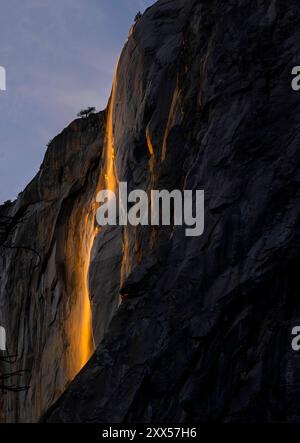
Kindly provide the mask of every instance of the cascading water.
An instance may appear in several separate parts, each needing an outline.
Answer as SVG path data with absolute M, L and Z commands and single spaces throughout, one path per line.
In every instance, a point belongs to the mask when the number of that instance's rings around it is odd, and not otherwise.
M 80 320 L 75 322 L 80 325 L 80 333 L 79 354 L 76 359 L 78 363 L 73 362 L 74 367 L 71 369 L 75 376 L 86 363 L 91 356 L 94 350 L 94 344 L 92 328 L 92 312 L 89 293 L 88 277 L 91 257 L 91 253 L 95 238 L 99 232 L 99 227 L 96 226 L 95 221 L 96 209 L 95 196 L 100 190 L 104 188 L 115 191 L 117 187 L 117 180 L 114 168 L 114 146 L 113 123 L 113 115 L 114 111 L 117 81 L 117 68 L 116 68 L 113 82 L 112 91 L 107 113 L 106 130 L 102 160 L 103 168 L 102 168 L 95 195 L 90 205 L 89 211 L 85 214 L 82 230 L 81 252 L 83 259 L 79 261 L 79 265 L 77 269 L 79 276 L 78 286 L 77 290 L 80 295 L 80 299 L 77 305 L 77 312 L 75 316 Z

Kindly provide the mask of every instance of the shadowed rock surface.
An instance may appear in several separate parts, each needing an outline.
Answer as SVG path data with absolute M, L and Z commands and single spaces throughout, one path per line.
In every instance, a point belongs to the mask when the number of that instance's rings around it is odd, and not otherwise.
M 298 275 L 299 263 L 299 97 L 291 90 L 291 68 L 299 63 L 299 9 L 296 2 L 272 1 L 162 1 L 146 12 L 135 27 L 121 57 L 118 69 L 117 103 L 114 114 L 118 177 L 129 182 L 131 188 L 205 189 L 205 232 L 201 237 L 187 238 L 180 226 L 173 229 L 129 228 L 124 233 L 126 247 L 122 265 L 126 272 L 122 290 L 125 300 L 114 317 L 105 338 L 90 361 L 59 401 L 45 417 L 46 421 L 80 422 L 285 421 L 300 421 L 299 355 L 291 350 L 291 328 L 299 322 L 300 308 Z M 152 158 L 147 151 L 146 131 L 154 150 Z
M 291 350 L 291 329 L 300 322 L 298 270 L 300 263 L 299 220 L 300 203 L 299 182 L 299 124 L 300 118 L 299 97 L 291 88 L 291 68 L 299 64 L 300 14 L 297 1 L 228 1 L 160 0 L 146 12 L 133 28 L 120 58 L 116 79 L 116 95 L 113 107 L 115 162 L 117 179 L 128 182 L 129 189 L 205 189 L 205 231 L 201 237 L 185 237 L 185 227 L 130 227 L 103 230 L 95 241 L 90 268 L 90 292 L 93 303 L 93 325 L 97 348 L 93 356 L 61 397 L 42 418 L 48 422 L 300 422 L 300 356 Z M 79 202 L 89 203 L 88 191 Z M 8 268 L 5 278 L 15 279 Z M 118 308 L 120 292 L 124 301 Z
M 17 370 L 26 370 L 23 376 L 13 381 L 22 386 L 30 386 L 29 391 L 18 393 L 8 393 L 0 397 L 1 421 L 10 422 L 26 422 L 37 421 L 41 415 L 64 391 L 67 385 L 80 369 L 78 318 L 78 313 L 81 309 L 79 284 L 76 269 L 82 267 L 82 225 L 85 215 L 88 211 L 98 178 L 103 140 L 105 117 L 104 112 L 85 119 L 75 121 L 51 142 L 39 172 L 14 203 L 0 206 L 0 222 L 6 216 L 10 220 L 0 238 L 0 324 L 6 328 L 8 352 L 12 355 L 18 354 L 18 360 L 13 364 L 1 363 L 0 373 L 13 372 Z

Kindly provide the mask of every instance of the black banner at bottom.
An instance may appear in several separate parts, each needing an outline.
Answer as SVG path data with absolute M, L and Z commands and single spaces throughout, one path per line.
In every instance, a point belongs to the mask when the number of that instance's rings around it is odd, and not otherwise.
M 49 441 L 55 443 L 65 437 L 69 440 L 74 438 L 75 440 L 82 439 L 84 443 L 105 442 L 109 440 L 122 441 L 150 441 L 155 438 L 161 440 L 184 440 L 205 442 L 215 438 L 217 442 L 227 438 L 237 438 L 244 441 L 250 441 L 253 443 L 253 439 L 258 437 L 269 439 L 273 437 L 286 440 L 290 434 L 291 437 L 300 432 L 300 425 L 296 424 L 219 424 L 195 425 L 181 424 L 175 425 L 123 424 L 0 424 L 0 442 L 4 438 L 18 438 L 22 441 L 41 441 L 46 438 Z

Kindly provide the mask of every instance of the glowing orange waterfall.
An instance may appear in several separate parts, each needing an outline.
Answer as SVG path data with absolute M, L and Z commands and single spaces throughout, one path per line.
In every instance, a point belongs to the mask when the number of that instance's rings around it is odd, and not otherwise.
M 94 210 L 91 206 L 92 200 L 87 208 L 83 201 L 79 201 L 77 206 L 69 222 L 68 229 L 68 236 L 66 244 L 66 259 L 68 270 L 68 301 L 73 304 L 69 308 L 71 312 L 67 329 L 67 335 L 69 344 L 68 351 L 68 380 L 73 379 L 85 364 L 92 354 L 94 349 L 91 308 L 88 283 L 88 275 L 91 251 L 96 233 L 93 214 Z
M 85 238 L 84 251 L 86 259 L 84 261 L 82 271 L 82 292 L 81 315 L 81 338 L 80 369 L 82 368 L 91 356 L 94 350 L 94 343 L 92 329 L 92 316 L 90 300 L 88 280 L 89 266 L 90 265 L 91 253 L 92 248 L 97 231 L 93 220 L 94 210 L 92 210 L 90 216 L 87 213 L 84 224 L 86 231 Z
M 82 290 L 81 317 L 81 336 L 80 369 L 84 366 L 94 351 L 94 345 L 92 329 L 92 317 L 89 291 L 88 278 L 92 249 L 96 235 L 99 233 L 99 229 L 95 224 L 96 210 L 95 195 L 89 212 L 85 217 L 84 227 L 85 231 L 85 237 L 82 245 L 85 258 L 82 269 Z M 103 153 L 103 167 L 96 191 L 96 194 L 104 187 L 114 192 L 117 187 L 117 181 L 114 169 L 114 146 L 113 123 L 113 114 L 115 102 L 117 79 L 117 67 L 116 69 L 113 82 L 112 91 L 107 113 L 106 130 Z
M 115 192 L 117 188 L 118 184 L 118 180 L 115 173 L 114 161 L 115 157 L 114 137 L 113 116 L 114 108 L 116 101 L 117 79 L 117 75 L 118 63 L 115 70 L 111 97 L 109 106 L 108 110 L 106 130 L 105 144 L 104 157 L 104 178 L 105 188 Z M 129 245 L 128 234 L 126 229 L 124 229 L 123 234 L 123 254 L 121 268 L 121 285 L 130 269 L 129 264 Z M 121 303 L 121 298 L 118 302 Z
M 117 70 L 118 66 L 117 64 L 115 71 L 113 82 L 112 91 L 109 105 L 108 109 L 106 127 L 105 146 L 103 159 L 104 163 L 104 170 L 105 188 L 115 192 L 117 187 L 117 179 L 115 174 L 114 163 L 115 154 L 114 143 L 113 117 L 114 108 L 116 99 L 117 79 Z M 100 178 L 100 184 L 99 188 L 101 189 L 101 184 L 102 180 Z

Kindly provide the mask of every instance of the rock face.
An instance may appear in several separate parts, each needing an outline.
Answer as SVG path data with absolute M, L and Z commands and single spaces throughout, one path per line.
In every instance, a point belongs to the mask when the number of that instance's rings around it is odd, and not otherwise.
M 101 113 L 85 119 L 75 121 L 51 142 L 40 170 L 38 174 L 14 203 L 0 207 L 0 221 L 6 220 L 7 229 L 3 231 L 0 239 L 1 247 L 0 267 L 1 271 L 0 290 L 0 324 L 6 328 L 8 350 L 10 355 L 18 355 L 17 361 L 11 364 L 1 363 L 1 373 L 9 373 L 22 370 L 27 371 L 20 377 L 13 377 L 10 383 L 19 386 L 30 386 L 29 390 L 18 393 L 8 393 L 1 398 L 1 420 L 9 422 L 28 422 L 37 421 L 41 415 L 65 389 L 70 380 L 76 375 L 84 361 L 85 350 L 82 346 L 81 326 L 83 306 L 84 285 L 82 280 L 85 256 L 85 232 L 88 232 L 88 216 L 94 191 L 98 178 L 104 136 L 105 114 Z M 1 357 L 7 357 L 6 353 L 1 353 Z
M 298 121 L 300 117 L 299 98 L 291 88 L 291 68 L 299 63 L 299 7 L 296 1 L 275 0 L 266 2 L 238 1 L 161 0 L 148 10 L 133 28 L 120 58 L 110 104 L 114 142 L 115 172 L 118 181 L 127 181 L 129 189 L 205 189 L 205 231 L 201 237 L 185 237 L 185 227 L 132 227 L 104 229 L 96 236 L 90 260 L 89 277 L 96 351 L 65 392 L 42 418 L 49 422 L 245 422 L 300 421 L 299 355 L 291 349 L 291 329 L 300 322 L 298 270 L 300 263 L 299 220 L 299 176 Z M 19 332 L 14 343 L 23 354 L 22 367 L 31 366 L 33 389 L 17 397 L 10 396 L 9 411 L 19 421 L 24 406 L 34 420 L 57 397 L 71 377 L 66 375 L 66 366 L 72 303 L 76 303 L 76 270 L 74 288 L 64 287 L 67 273 L 83 258 L 82 249 L 68 262 L 76 248 L 74 238 L 84 232 L 76 221 L 89 210 L 103 165 L 100 146 L 105 146 L 103 122 L 93 133 L 92 121 L 86 121 L 87 129 L 79 128 L 76 137 L 89 139 L 80 145 L 61 138 L 61 148 L 49 150 L 44 163 L 44 182 L 39 175 L 9 211 L 19 217 L 29 208 L 26 229 L 20 225 L 15 232 L 19 241 L 29 238 L 41 255 L 43 265 L 28 259 L 28 252 L 9 251 L 3 260 L 1 303 L 2 320 L 13 319 Z M 54 362 L 43 383 L 37 384 L 50 361 Z M 46 288 L 56 288 L 46 299 Z M 30 278 L 29 264 L 37 268 Z M 60 170 L 56 184 L 53 171 Z M 24 255 L 27 264 L 17 265 Z M 92 119 L 102 122 L 103 114 Z M 33 350 L 33 341 L 40 351 Z M 69 167 L 68 156 L 74 160 Z

